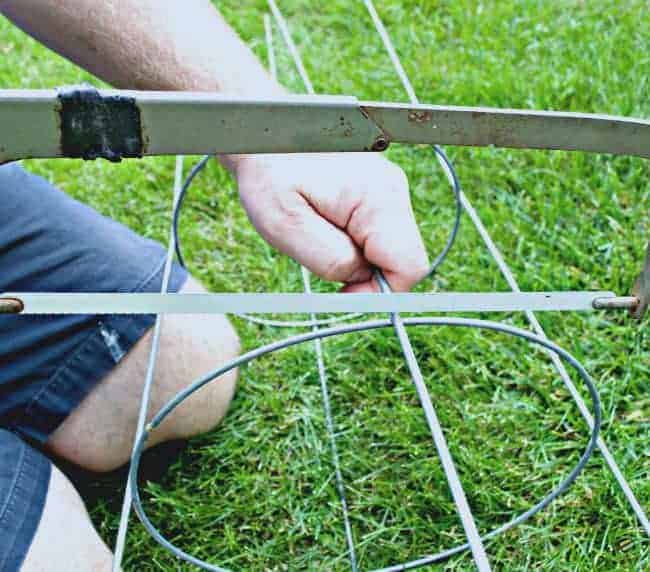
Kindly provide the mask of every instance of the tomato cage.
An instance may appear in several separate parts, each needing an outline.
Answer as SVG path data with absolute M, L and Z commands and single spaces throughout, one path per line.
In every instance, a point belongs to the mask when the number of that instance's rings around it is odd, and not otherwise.
M 269 0 L 270 10 L 308 94 L 273 98 L 236 98 L 210 93 L 154 92 L 99 90 L 86 86 L 49 90 L 0 90 L 0 134 L 11 134 L 0 142 L 0 163 L 23 159 L 65 157 L 116 160 L 155 155 L 177 155 L 171 229 L 160 294 L 9 292 L 0 294 L 0 312 L 8 314 L 157 314 L 115 551 L 114 570 L 120 570 L 131 506 L 153 538 L 176 556 L 206 570 L 226 570 L 185 552 L 164 537 L 147 516 L 137 484 L 141 455 L 150 436 L 169 414 L 207 383 L 218 383 L 220 375 L 265 355 L 299 344 L 313 343 L 336 487 L 340 499 L 350 568 L 355 572 L 359 567 L 335 435 L 322 340 L 349 333 L 390 328 L 395 332 L 468 542 L 434 554 L 421 555 L 382 570 L 407 570 L 439 562 L 469 549 L 478 571 L 491 570 L 484 543 L 530 518 L 548 506 L 573 484 L 594 451 L 599 450 L 645 533 L 650 537 L 650 522 L 601 435 L 601 402 L 592 378 L 577 359 L 546 337 L 535 311 L 628 311 L 633 319 L 642 319 L 650 301 L 650 243 L 640 275 L 628 296 L 608 291 L 572 291 L 524 292 L 460 184 L 450 160 L 440 144 L 585 151 L 650 158 L 650 121 L 593 114 L 444 106 L 420 104 L 386 30 L 370 0 L 363 1 L 409 98 L 409 103 L 362 102 L 353 97 L 316 95 L 286 22 L 275 1 Z M 430 146 L 450 184 L 455 204 L 455 219 L 444 247 L 431 265 L 428 276 L 435 273 L 453 246 L 462 215 L 470 218 L 511 292 L 456 292 L 394 293 L 379 269 L 374 272 L 381 294 L 312 294 L 308 270 L 301 268 L 304 293 L 239 293 L 175 294 L 167 293 L 172 260 L 185 264 L 178 233 L 180 214 L 187 190 L 213 154 L 224 153 L 383 152 L 392 142 Z M 480 535 L 407 331 L 412 327 L 477 328 L 524 340 L 545 350 L 589 429 L 589 438 L 577 463 L 555 488 L 526 511 L 486 534 Z M 306 332 L 253 349 L 189 384 L 146 422 L 163 315 L 226 313 L 272 327 L 304 327 Z M 400 313 L 489 312 L 523 312 L 531 330 L 519 329 L 503 322 L 444 316 L 401 317 Z M 276 71 L 270 15 L 264 17 L 271 73 Z M 204 155 L 183 182 L 184 154 Z M 280 321 L 263 314 L 308 313 L 309 319 Z M 583 400 L 568 371 L 574 370 L 588 392 L 590 405 Z M 365 313 L 386 313 L 386 318 L 358 321 Z

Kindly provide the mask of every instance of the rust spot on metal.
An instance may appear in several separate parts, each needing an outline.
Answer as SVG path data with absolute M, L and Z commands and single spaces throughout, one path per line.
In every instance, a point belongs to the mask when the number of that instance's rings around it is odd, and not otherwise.
M 21 313 L 24 309 L 24 305 L 22 301 L 16 298 L 0 298 L 0 314 L 16 314 Z
M 351 120 L 345 118 L 345 116 L 341 115 L 338 120 L 339 126 L 338 126 L 342 133 L 344 137 L 352 137 L 355 133 L 355 129 L 353 124 Z
M 408 121 L 412 123 L 416 123 L 420 124 L 425 123 L 429 123 L 432 119 L 432 115 L 431 111 L 425 110 L 410 110 L 408 116 Z
M 629 307 L 629 315 L 638 320 L 642 319 L 647 309 L 647 304 L 643 305 L 641 301 L 637 296 L 636 303 Z

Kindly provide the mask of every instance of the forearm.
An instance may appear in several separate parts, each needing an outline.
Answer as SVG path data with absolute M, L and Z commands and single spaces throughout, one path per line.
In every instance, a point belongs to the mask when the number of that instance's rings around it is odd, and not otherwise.
M 269 75 L 254 55 L 208 0 L 0 0 L 0 11 L 35 38 L 105 81 L 119 88 L 151 90 L 215 91 L 244 95 L 265 95 L 280 94 L 283 90 Z M 233 167 L 232 160 L 225 159 L 226 166 Z
M 208 0 L 53 0 L 0 0 L 0 11 L 38 40 L 116 87 L 132 89 L 218 91 L 236 94 L 261 94 L 278 93 L 280 89 L 249 49 L 228 25 Z

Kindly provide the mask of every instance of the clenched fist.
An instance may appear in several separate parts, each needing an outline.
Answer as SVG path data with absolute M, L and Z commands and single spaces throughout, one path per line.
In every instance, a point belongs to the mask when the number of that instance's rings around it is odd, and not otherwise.
M 239 157 L 232 169 L 237 181 L 242 202 L 254 226 L 268 242 L 324 279 L 343 282 L 345 292 L 378 292 L 378 286 L 372 278 L 372 267 L 380 267 L 394 291 L 407 291 L 428 272 L 428 261 L 421 236 L 416 225 L 409 196 L 407 179 L 400 168 L 380 155 L 370 153 L 261 155 Z

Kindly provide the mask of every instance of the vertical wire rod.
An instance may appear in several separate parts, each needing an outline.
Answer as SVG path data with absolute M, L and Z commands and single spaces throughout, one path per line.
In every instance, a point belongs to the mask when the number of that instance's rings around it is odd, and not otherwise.
M 391 315 L 392 322 L 413 382 L 421 403 L 434 442 L 449 484 L 450 489 L 458 510 L 477 568 L 482 572 L 491 570 L 485 550 L 458 475 L 441 427 L 425 383 L 409 338 L 400 316 L 396 313 Z M 315 93 L 297 49 L 293 41 L 286 22 L 274 0 L 267 0 L 280 29 L 281 33 L 294 60 L 297 69 L 309 94 Z M 376 276 L 384 291 L 390 291 L 390 287 L 381 274 L 377 272 Z M 444 165 L 445 173 L 451 178 L 448 167 Z
M 483 543 L 474 519 L 441 426 L 422 375 L 419 365 L 401 317 L 398 313 L 391 313 L 391 319 L 413 382 L 417 392 L 431 434 L 447 479 L 449 487 L 465 532 L 477 569 L 481 572 L 489 572 L 491 568 Z M 390 286 L 379 270 L 375 275 L 383 292 L 391 292 Z
M 465 194 L 461 189 L 460 194 L 461 203 L 481 237 L 502 275 L 513 292 L 521 292 L 520 288 L 510 268 L 482 222 L 478 214 Z M 419 100 L 405 71 L 388 33 L 371 0 L 363 0 L 378 33 L 411 103 L 418 104 Z M 602 437 L 598 437 L 597 445 L 609 468 L 641 525 L 649 537 L 650 535 L 650 522 L 648 518 Z M 563 363 L 552 353 L 548 352 L 555 368 L 563 381 L 565 386 L 573 398 L 589 428 L 593 430 L 594 420 Z M 535 333 L 542 337 L 546 338 L 546 334 L 533 311 L 526 311 L 524 315 Z
M 643 508 L 639 502 L 605 442 L 602 436 L 598 437 L 597 446 L 610 470 L 636 516 L 641 526 L 645 531 L 646 535 L 650 536 L 650 522 Z M 498 248 L 494 243 L 475 210 L 465 195 L 461 195 L 461 200 L 464 208 L 489 250 L 506 281 L 513 292 L 521 292 L 520 287 Z M 553 352 L 547 352 L 556 370 L 559 374 L 565 386 L 574 400 L 582 416 L 589 428 L 593 430 L 594 419 L 561 360 Z M 547 338 L 546 334 L 537 317 L 533 311 L 528 310 L 524 314 L 534 332 L 541 337 Z
M 328 377 L 325 369 L 322 342 L 321 338 L 315 338 L 314 346 L 321 390 L 330 450 L 335 472 L 335 482 L 341 505 L 347 546 L 351 569 L 354 572 L 358 571 L 356 553 L 344 483 L 340 464 L 340 458 L 336 441 L 335 427 L 331 410 L 331 404 L 328 385 Z M 311 293 L 310 276 L 309 271 L 301 266 L 302 277 L 305 293 Z M 316 314 L 312 313 L 309 318 L 316 323 L 317 319 Z M 320 326 L 314 325 L 311 331 L 318 332 Z
M 335 427 L 332 415 L 327 373 L 325 368 L 322 342 L 320 338 L 316 338 L 313 343 L 315 352 L 325 418 L 331 457 L 334 468 L 336 488 L 340 500 L 349 559 L 352 572 L 357 572 L 357 560 L 344 482 L 340 465 L 340 458 L 336 441 Z M 277 70 L 271 23 L 269 15 L 265 14 L 264 22 L 270 71 L 273 78 L 277 80 Z M 309 94 L 314 94 L 314 90 L 295 46 L 291 41 L 291 45 L 287 44 L 295 65 L 299 72 L 305 88 Z M 285 42 L 290 36 L 285 22 L 274 1 L 270 0 L 269 4 L 280 27 Z M 305 267 L 301 265 L 301 274 L 304 291 L 309 294 L 311 293 L 310 273 Z M 311 312 L 310 317 L 313 324 L 312 331 L 319 332 L 317 315 Z
M 273 39 L 273 35 L 271 18 L 269 14 L 265 12 L 264 17 L 265 40 L 266 42 L 269 71 L 273 79 L 277 81 L 277 67 Z
M 136 450 L 136 446 L 142 434 L 145 425 L 157 359 L 159 352 L 163 315 L 157 314 L 155 322 L 144 386 L 142 393 L 131 459 L 132 460 Z M 126 483 L 113 559 L 112 572 L 120 572 L 123 558 L 129 519 L 132 503 L 132 481 L 129 473 Z M 168 289 L 175 249 L 174 242 L 174 236 L 171 230 L 164 266 L 160 292 L 164 294 Z M 179 197 L 182 184 L 183 156 L 176 156 L 173 201 L 173 208 Z

